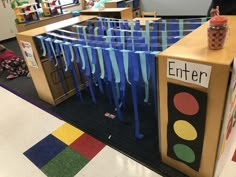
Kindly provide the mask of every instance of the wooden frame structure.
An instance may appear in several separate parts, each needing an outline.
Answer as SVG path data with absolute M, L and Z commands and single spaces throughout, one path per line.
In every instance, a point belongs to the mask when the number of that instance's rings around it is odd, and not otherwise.
M 68 85 L 68 92 L 65 94 L 60 86 L 60 82 L 57 82 L 58 77 L 55 72 L 55 68 L 53 64 L 49 62 L 48 58 L 42 58 L 38 52 L 37 45 L 35 42 L 34 37 L 35 36 L 47 33 L 57 29 L 64 28 L 77 24 L 81 24 L 86 22 L 88 20 L 97 18 L 95 16 L 80 16 L 69 19 L 65 21 L 61 21 L 53 24 L 37 28 L 16 34 L 17 40 L 20 46 L 22 52 L 26 61 L 28 67 L 31 74 L 32 79 L 36 89 L 39 97 L 43 100 L 53 105 L 57 105 L 66 99 L 75 94 L 75 90 L 72 79 L 71 75 L 66 76 L 66 81 Z M 28 51 L 31 50 L 31 61 L 28 55 L 24 54 Z M 28 45 L 28 50 L 26 52 L 25 45 Z M 32 64 L 32 59 L 34 60 Z
M 164 51 L 157 56 L 158 60 L 159 95 L 160 115 L 159 122 L 160 144 L 162 160 L 167 164 L 190 176 L 199 177 L 211 177 L 219 175 L 220 170 L 225 163 L 225 157 L 227 154 L 231 145 L 230 138 L 226 138 L 225 134 L 232 134 L 228 136 L 235 137 L 236 134 L 234 130 L 235 129 L 230 122 L 232 118 L 227 109 L 224 109 L 230 104 L 234 105 L 232 108 L 235 112 L 235 104 L 232 104 L 233 100 L 227 102 L 227 95 L 229 96 L 233 89 L 228 85 L 231 77 L 231 72 L 236 54 L 236 32 L 236 16 L 228 16 L 228 25 L 231 31 L 223 49 L 221 50 L 210 50 L 207 46 L 207 34 L 208 22 L 201 26 L 181 40 Z M 174 112 L 170 108 L 172 101 L 168 100 L 171 96 L 169 90 L 169 84 L 177 85 L 177 87 L 183 87 L 186 92 L 189 90 L 195 90 L 194 92 L 202 93 L 207 95 L 207 103 L 203 100 L 199 100 L 202 104 L 206 104 L 205 110 L 206 112 L 205 117 L 199 117 L 199 119 L 204 120 L 205 124 L 200 125 L 200 129 L 196 129 L 196 133 L 203 132 L 203 138 L 200 140 L 203 144 L 201 154 L 196 154 L 200 160 L 198 169 L 193 169 L 191 166 L 193 162 L 182 160 L 187 156 L 184 152 L 179 156 L 171 157 L 169 152 L 173 148 L 168 146 L 174 141 L 168 138 L 168 133 L 173 130 L 170 125 L 173 117 L 168 117 Z M 209 84 L 204 86 L 199 84 L 199 82 L 195 82 L 197 78 L 197 71 L 205 72 L 206 68 L 211 68 L 211 71 L 206 72 L 208 74 Z M 180 79 L 180 75 L 176 76 L 181 67 L 185 67 L 191 66 L 192 69 L 186 68 L 181 68 L 186 72 Z M 186 78 L 188 76 L 191 70 L 193 75 L 187 79 L 184 78 L 186 73 Z M 189 140 L 181 140 L 176 134 L 176 139 L 179 138 L 179 142 L 186 142 Z M 179 67 L 178 71 L 174 72 L 175 67 Z M 182 129 L 184 134 L 188 132 L 188 131 L 183 130 L 185 127 Z M 188 120 L 193 121 L 193 117 Z M 202 106 L 200 102 L 198 106 Z M 196 140 L 192 140 L 193 144 Z M 191 146 L 194 148 L 197 146 Z M 190 82 L 189 80 L 194 79 Z

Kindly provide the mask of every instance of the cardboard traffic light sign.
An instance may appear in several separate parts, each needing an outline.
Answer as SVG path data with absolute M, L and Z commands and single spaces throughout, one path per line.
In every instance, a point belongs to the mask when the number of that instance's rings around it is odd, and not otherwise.
M 167 155 L 175 160 L 180 161 L 184 163 L 193 169 L 198 171 L 201 163 L 202 150 L 203 146 L 205 126 L 206 115 L 207 95 L 205 92 L 200 91 L 187 87 L 170 83 L 168 83 L 168 120 L 167 143 Z

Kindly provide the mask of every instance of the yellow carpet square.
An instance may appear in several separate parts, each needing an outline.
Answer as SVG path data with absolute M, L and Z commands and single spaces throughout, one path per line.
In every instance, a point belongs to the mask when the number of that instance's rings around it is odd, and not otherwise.
M 67 123 L 64 124 L 53 132 L 51 134 L 55 136 L 55 137 L 59 139 L 66 144 L 69 145 L 82 135 L 84 132 Z

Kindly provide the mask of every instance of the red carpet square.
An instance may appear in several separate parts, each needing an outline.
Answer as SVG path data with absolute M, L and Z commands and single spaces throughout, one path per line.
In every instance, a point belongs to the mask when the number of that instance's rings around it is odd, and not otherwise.
M 234 162 L 236 162 L 236 149 L 233 155 L 232 160 Z
M 89 135 L 85 133 L 76 140 L 70 145 L 70 147 L 77 151 L 81 154 L 83 155 L 90 160 L 97 154 L 98 154 L 98 152 L 104 148 L 105 144 L 97 140 Z

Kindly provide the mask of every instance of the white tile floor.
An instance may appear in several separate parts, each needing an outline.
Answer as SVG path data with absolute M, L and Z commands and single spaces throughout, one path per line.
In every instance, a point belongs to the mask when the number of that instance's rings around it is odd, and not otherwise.
M 24 152 L 63 124 L 64 122 L 15 95 L 1 87 L 0 88 L 0 129 L 0 177 L 40 177 L 45 176 L 43 172 L 34 165 L 28 158 L 23 155 Z M 127 157 L 115 150 L 107 146 L 103 150 L 84 167 L 75 177 L 148 177 L 159 177 L 161 176 Z
M 28 102 L 15 95 L 1 87 L 0 88 L 0 164 L 0 177 L 42 177 L 46 175 L 32 163 L 28 158 L 23 155 L 24 152 L 56 129 L 64 123 L 64 122 L 51 115 Z M 115 150 L 107 146 L 104 147 L 83 169 L 76 174 L 76 177 L 149 177 L 159 177 L 161 176 Z M 221 177 L 236 177 L 236 163 L 231 161 L 231 155 L 222 173 Z M 232 154 L 236 146 L 232 148 Z

